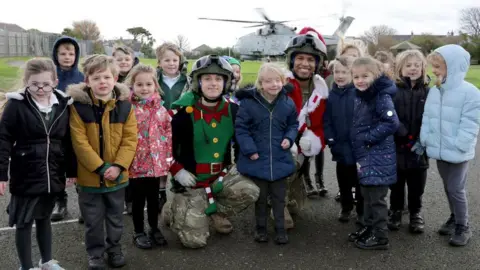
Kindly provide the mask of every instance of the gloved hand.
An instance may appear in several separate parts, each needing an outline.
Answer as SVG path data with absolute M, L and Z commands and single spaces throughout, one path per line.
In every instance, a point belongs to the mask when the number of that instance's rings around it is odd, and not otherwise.
M 191 174 L 191 173 L 184 169 L 179 170 L 174 176 L 175 180 L 183 186 L 186 187 L 190 187 L 195 186 L 196 183 L 195 176 Z
M 420 141 L 418 141 L 412 146 L 411 151 L 420 156 L 424 154 L 425 150 L 425 148 L 421 145 Z
M 299 144 L 300 148 L 304 151 L 306 151 L 310 150 L 311 146 L 311 142 L 309 138 L 305 137 L 301 137 L 300 142 L 299 140 Z
M 292 148 L 291 146 L 290 151 L 292 154 L 293 155 L 295 156 L 298 155 L 298 148 L 296 144 L 297 143 L 293 143 Z

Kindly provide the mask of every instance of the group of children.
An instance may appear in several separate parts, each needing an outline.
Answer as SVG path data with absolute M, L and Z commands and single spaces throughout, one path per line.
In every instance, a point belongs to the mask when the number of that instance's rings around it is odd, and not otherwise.
M 65 187 L 75 182 L 79 193 L 79 205 L 85 225 L 85 243 L 91 269 L 105 269 L 104 252 L 111 267 L 123 267 L 126 263 L 120 244 L 123 228 L 123 212 L 126 204 L 131 210 L 134 227 L 133 241 L 137 247 L 145 249 L 168 244 L 158 227 L 158 214 L 165 201 L 165 186 L 172 159 L 172 135 L 169 110 L 173 102 L 189 89 L 191 83 L 183 71 L 186 62 L 178 48 L 168 42 L 157 49 L 158 70 L 140 63 L 126 46 L 116 49 L 113 56 L 95 55 L 87 57 L 83 64 L 83 74 L 78 72 L 78 44 L 70 38 L 57 42 L 54 60 L 34 59 L 27 62 L 21 91 L 9 93 L 0 124 L 0 193 L 4 195 L 8 179 L 12 196 L 8 209 L 10 226 L 16 225 L 16 246 L 22 269 L 35 269 L 31 256 L 31 228 L 35 221 L 41 257 L 40 269 L 62 269 L 52 257 L 50 216 L 59 197 L 64 198 Z M 474 156 L 480 109 L 480 97 L 477 89 L 463 80 L 469 65 L 469 55 L 460 46 L 448 45 L 438 49 L 428 57 L 436 77 L 435 86 L 429 90 L 426 72 L 426 58 L 418 51 L 406 51 L 398 55 L 395 64 L 365 56 L 354 46 L 344 49 L 333 63 L 333 82 L 323 119 L 325 139 L 336 162 L 342 209 L 339 219 L 346 222 L 356 204 L 358 230 L 348 236 L 360 249 L 388 249 L 388 229 L 394 230 L 400 228 L 405 186 L 407 182 L 411 232 L 423 232 L 424 226 L 421 210 L 429 157 L 437 159 L 452 214 L 439 233 L 452 235 L 451 245 L 465 245 L 470 237 L 465 187 L 468 162 Z M 255 241 L 267 242 L 267 196 L 271 199 L 275 221 L 276 243 L 285 244 L 288 240 L 284 225 L 286 178 L 295 172 L 296 164 L 291 153 L 296 148 L 299 124 L 296 106 L 283 87 L 287 81 L 284 69 L 273 63 L 264 63 L 260 69 L 255 88 L 237 91 L 241 80 L 240 63 L 234 59 L 225 58 L 235 68 L 232 74 L 234 83 L 228 98 L 239 105 L 235 123 L 235 139 L 239 147 L 237 170 L 254 180 L 260 188 L 259 198 L 255 205 L 256 227 Z M 143 225 L 146 200 L 149 228 L 148 235 Z M 386 199 L 390 187 L 390 218 Z M 355 199 L 352 194 L 352 187 L 356 187 Z
M 333 77 L 334 81 L 324 117 L 325 135 L 334 160 L 337 164 L 337 177 L 340 190 L 341 211 L 339 217 L 340 222 L 348 222 L 356 201 L 357 222 L 358 230 L 349 235 L 349 240 L 355 243 L 357 247 L 365 249 L 385 249 L 389 247 L 388 231 L 400 230 L 405 201 L 405 184 L 408 188 L 408 209 L 410 216 L 409 229 L 411 233 L 423 233 L 425 224 L 421 213 L 423 196 L 429 165 L 429 158 L 436 159 L 438 168 L 443 181 L 450 208 L 451 215 L 438 231 L 442 235 L 451 235 L 449 243 L 454 246 L 465 246 L 471 237 L 468 221 L 468 211 L 465 187 L 469 159 L 473 159 L 480 118 L 480 94 L 477 88 L 464 80 L 469 67 L 470 56 L 461 46 L 447 45 L 439 48 L 426 57 L 419 50 L 409 50 L 399 53 L 395 60 L 389 52 L 377 52 L 374 57 L 362 57 L 363 52 L 358 46 L 346 45 L 332 64 Z M 432 72 L 436 77 L 434 86 L 430 89 L 427 62 L 432 66 Z M 385 198 L 390 188 L 390 210 Z M 355 199 L 352 195 L 351 187 L 357 188 Z
M 129 47 L 117 47 L 112 57 L 104 55 L 87 56 L 83 64 L 83 74 L 78 69 L 79 50 L 77 42 L 70 38 L 61 38 L 56 42 L 53 60 L 37 58 L 27 61 L 23 80 L 24 88 L 8 94 L 0 125 L 1 156 L 0 169 L 1 176 L 0 195 L 4 195 L 8 179 L 12 196 L 8 208 L 10 226 L 16 226 L 16 245 L 22 269 L 62 269 L 52 257 L 50 218 L 55 207 L 62 218 L 66 213 L 57 210 L 66 207 L 65 187 L 75 183 L 78 191 L 81 219 L 85 224 L 85 243 L 91 269 L 105 269 L 104 252 L 108 254 L 108 264 L 113 267 L 120 267 L 126 264 L 119 242 L 123 233 L 123 214 L 126 201 L 128 210 L 130 202 L 134 228 L 134 243 L 141 248 L 150 248 L 153 244 L 161 246 L 167 244 L 158 227 L 159 195 L 166 200 L 165 187 L 171 155 L 171 136 L 170 117 L 160 96 L 179 97 L 182 89 L 188 89 L 186 76 L 180 72 L 180 51 L 168 43 L 157 49 L 159 69 L 163 77 L 157 80 L 157 71 L 152 67 L 140 64 Z M 37 237 L 41 255 L 40 268 L 34 268 L 31 256 L 31 230 L 34 221 L 36 225 Z M 144 233 L 144 209 L 147 200 L 149 228 L 148 236 Z M 125 195 L 129 186 L 130 197 Z M 54 205 L 60 201 L 60 207 Z M 106 233 L 106 241 L 104 235 L 104 225 Z

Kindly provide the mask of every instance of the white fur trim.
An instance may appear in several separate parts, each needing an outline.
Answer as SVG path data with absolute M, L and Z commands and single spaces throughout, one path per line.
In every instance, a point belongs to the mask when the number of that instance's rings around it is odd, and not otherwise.
M 294 79 L 295 78 L 292 71 L 288 70 L 287 71 L 285 74 L 286 78 Z
M 314 134 L 311 130 L 307 129 L 303 134 L 302 137 L 305 137 L 309 139 L 311 143 L 311 146 L 309 150 L 307 151 L 306 151 L 302 149 L 302 153 L 306 156 L 314 156 L 320 153 L 320 152 L 322 148 L 322 144 L 320 138 Z
M 318 107 L 321 102 L 322 99 L 327 99 L 329 94 L 329 90 L 325 80 L 318 74 L 314 76 L 314 83 L 315 87 L 308 101 L 301 110 L 297 119 L 299 120 L 299 129 L 302 127 L 305 122 L 305 119 L 306 115 L 314 111 Z
M 10 92 L 5 94 L 6 99 L 10 99 L 23 100 L 24 98 L 25 97 L 21 94 L 17 92 Z

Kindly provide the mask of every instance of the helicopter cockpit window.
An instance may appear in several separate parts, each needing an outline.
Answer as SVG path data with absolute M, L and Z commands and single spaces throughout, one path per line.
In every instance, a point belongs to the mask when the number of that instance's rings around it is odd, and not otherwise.
M 304 35 L 299 35 L 292 39 L 287 46 L 287 48 L 299 48 L 304 46 L 308 44 L 310 44 L 313 48 L 314 49 L 323 53 L 326 54 L 327 50 L 325 44 L 322 43 L 318 38 L 314 38 L 314 37 L 308 34 Z

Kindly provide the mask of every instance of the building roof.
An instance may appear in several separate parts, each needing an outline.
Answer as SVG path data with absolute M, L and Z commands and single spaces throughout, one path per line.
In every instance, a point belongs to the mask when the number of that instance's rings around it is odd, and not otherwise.
M 203 44 L 193 49 L 192 51 L 197 51 L 201 52 L 209 50 L 211 50 L 211 48 L 205 44 Z
M 417 49 L 421 49 L 421 47 L 414 44 L 408 41 L 404 41 L 402 42 L 397 44 L 389 48 L 392 50 L 402 50 Z
M 4 30 L 14 32 L 25 32 L 26 30 L 16 24 L 14 24 L 4 23 L 0 22 L 0 30 Z

